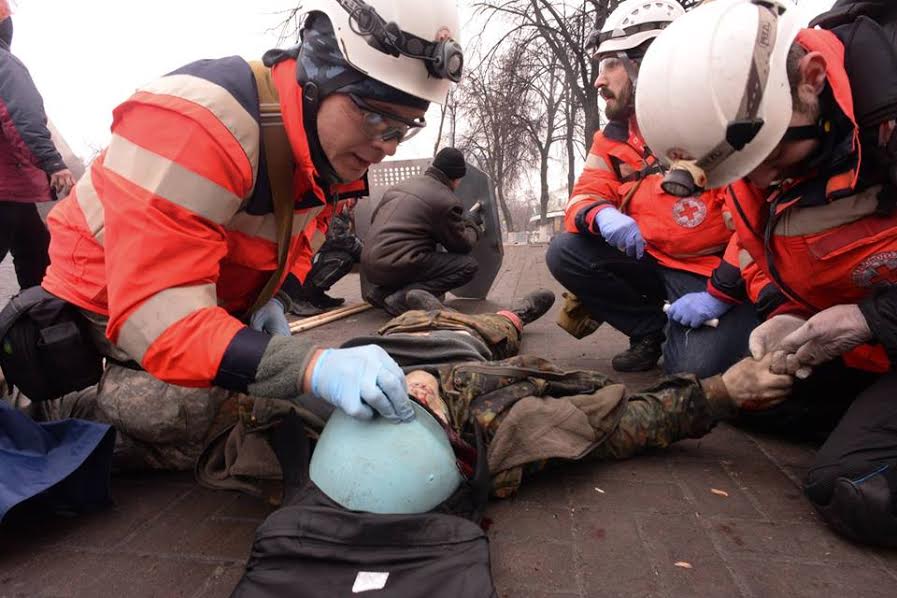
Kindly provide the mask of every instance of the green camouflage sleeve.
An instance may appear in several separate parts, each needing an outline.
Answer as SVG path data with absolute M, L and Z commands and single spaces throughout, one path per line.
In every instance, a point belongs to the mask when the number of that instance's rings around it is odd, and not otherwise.
M 649 449 L 666 447 L 681 439 L 702 437 L 710 431 L 718 421 L 733 416 L 737 410 L 718 376 L 700 381 L 693 375 L 678 375 L 665 378 L 652 387 L 628 396 L 618 425 L 608 436 L 606 440 L 591 453 L 590 458 L 599 459 L 621 459 L 630 457 Z

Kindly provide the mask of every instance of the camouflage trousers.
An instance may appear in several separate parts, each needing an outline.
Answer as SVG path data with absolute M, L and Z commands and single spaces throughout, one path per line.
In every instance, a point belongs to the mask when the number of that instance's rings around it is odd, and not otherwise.
M 106 423 L 116 428 L 117 432 L 114 460 L 115 468 L 120 471 L 147 469 L 190 470 L 203 449 L 210 430 L 222 405 L 234 393 L 218 388 L 189 388 L 170 385 L 147 373 L 109 363 L 98 385 L 68 395 L 58 400 L 39 403 L 34 406 L 36 419 L 55 420 L 72 417 Z
M 203 447 L 218 412 L 227 399 L 235 394 L 220 388 L 189 388 L 168 384 L 141 370 L 120 365 L 131 361 L 131 357 L 104 336 L 108 318 L 85 310 L 80 311 L 90 324 L 91 337 L 102 354 L 109 358 L 103 376 L 97 385 L 68 395 L 58 400 L 35 404 L 34 417 L 48 421 L 72 417 L 106 423 L 117 429 L 114 463 L 117 470 L 155 469 L 174 470 L 188 470 L 192 468 Z

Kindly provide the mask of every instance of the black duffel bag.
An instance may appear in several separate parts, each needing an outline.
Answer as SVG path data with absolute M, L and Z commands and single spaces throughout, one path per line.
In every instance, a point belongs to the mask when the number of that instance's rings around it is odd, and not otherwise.
M 258 529 L 245 572 L 230 598 L 333 598 L 358 594 L 372 598 L 496 598 L 491 572 L 488 538 L 479 523 L 488 498 L 490 480 L 482 434 L 477 435 L 477 460 L 474 474 L 460 486 L 452 496 L 430 513 L 389 515 L 348 510 L 331 500 L 309 478 L 310 447 L 301 419 L 292 411 L 272 430 L 271 443 L 282 469 L 285 495 L 282 507 L 270 515 Z
M 75 306 L 47 292 L 40 285 L 25 290 L 13 297 L 0 313 L 0 367 L 8 384 L 17 388 L 32 401 L 37 402 L 59 398 L 66 394 L 98 383 L 103 370 L 102 357 L 90 337 L 87 322 Z

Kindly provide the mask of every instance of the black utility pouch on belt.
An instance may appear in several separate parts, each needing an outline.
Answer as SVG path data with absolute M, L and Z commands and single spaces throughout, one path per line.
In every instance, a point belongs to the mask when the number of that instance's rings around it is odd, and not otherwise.
M 8 384 L 16 387 L 32 401 L 39 402 L 58 398 L 66 394 L 98 383 L 103 370 L 102 357 L 92 341 L 87 328 L 88 324 L 74 306 L 58 298 L 38 286 L 26 290 L 13 297 L 0 314 L 0 365 Z

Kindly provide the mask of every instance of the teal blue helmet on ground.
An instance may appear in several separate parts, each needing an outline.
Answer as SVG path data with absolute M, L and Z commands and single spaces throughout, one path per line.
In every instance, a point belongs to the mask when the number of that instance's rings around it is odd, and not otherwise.
M 337 409 L 327 423 L 316 445 L 310 464 L 310 479 L 330 498 L 347 509 L 385 514 L 421 513 L 433 509 L 452 495 L 462 481 L 453 450 L 443 428 L 425 409 L 414 403 L 416 418 L 410 423 L 395 424 L 380 418 L 369 420 L 356 420 Z

